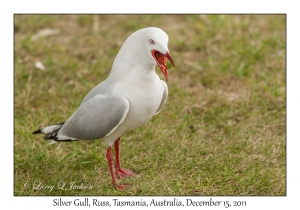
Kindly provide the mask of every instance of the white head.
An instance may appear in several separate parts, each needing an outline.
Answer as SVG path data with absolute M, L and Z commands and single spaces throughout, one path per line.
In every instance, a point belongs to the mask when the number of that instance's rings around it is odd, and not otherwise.
M 169 52 L 168 47 L 168 36 L 162 29 L 154 27 L 149 27 L 147 28 L 141 29 L 135 32 L 131 35 L 128 38 L 125 42 L 120 51 L 122 55 L 126 54 L 127 59 L 134 60 L 135 63 L 139 62 L 143 62 L 143 64 L 153 66 L 158 65 L 165 77 L 168 82 L 168 74 L 166 66 L 166 58 L 175 66 L 174 62 Z

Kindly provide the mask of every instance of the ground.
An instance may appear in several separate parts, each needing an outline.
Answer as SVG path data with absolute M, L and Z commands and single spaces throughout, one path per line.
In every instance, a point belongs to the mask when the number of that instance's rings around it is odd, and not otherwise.
M 14 195 L 286 195 L 286 15 L 15 15 L 14 29 L 15 33 L 14 50 Z M 111 180 L 105 156 L 107 146 L 99 141 L 84 141 L 49 145 L 41 135 L 31 135 L 32 131 L 43 126 L 63 122 L 76 110 L 84 96 L 95 86 L 108 76 L 115 56 L 127 37 L 135 31 L 148 26 L 161 27 L 169 36 L 169 50 L 176 64 L 176 69 L 169 62 L 169 98 L 163 111 L 144 126 L 123 136 L 121 140 L 121 160 L 124 167 L 136 171 L 137 177 L 119 181 L 132 187 L 122 191 L 116 191 L 111 185 Z M 38 33 L 45 29 L 51 29 L 44 36 Z M 86 186 L 79 189 L 69 188 L 75 186 Z M 157 67 L 157 72 L 163 80 L 162 74 Z

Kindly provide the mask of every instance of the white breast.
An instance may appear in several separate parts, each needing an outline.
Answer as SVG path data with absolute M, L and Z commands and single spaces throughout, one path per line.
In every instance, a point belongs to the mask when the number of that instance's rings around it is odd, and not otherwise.
M 156 73 L 154 69 L 152 73 L 146 74 L 144 78 L 139 75 L 135 76 L 137 74 L 130 75 L 125 79 L 117 83 L 115 89 L 114 87 L 113 95 L 117 95 L 125 97 L 129 102 L 129 110 L 127 115 L 123 123 L 110 135 L 103 138 L 103 140 L 109 144 L 112 144 L 115 140 L 121 136 L 126 132 L 130 131 L 139 127 L 143 125 L 151 119 L 156 112 L 158 108 L 161 103 L 163 97 L 164 89 L 162 82 Z
M 123 124 L 126 128 L 126 131 L 130 131 L 141 126 L 151 119 L 156 112 L 162 100 L 164 89 L 161 81 L 155 72 L 155 76 L 151 80 L 147 81 L 148 80 L 143 80 L 143 82 L 137 82 L 140 84 L 130 85 L 126 83 L 122 84 L 123 88 L 119 88 L 125 91 L 121 94 L 128 99 L 130 106 L 129 111 L 125 120 Z

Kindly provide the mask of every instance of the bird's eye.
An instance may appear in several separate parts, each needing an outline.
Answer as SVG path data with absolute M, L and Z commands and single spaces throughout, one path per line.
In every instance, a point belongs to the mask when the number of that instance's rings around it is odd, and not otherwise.
M 151 44 L 155 44 L 155 41 L 153 39 L 149 39 L 149 43 Z

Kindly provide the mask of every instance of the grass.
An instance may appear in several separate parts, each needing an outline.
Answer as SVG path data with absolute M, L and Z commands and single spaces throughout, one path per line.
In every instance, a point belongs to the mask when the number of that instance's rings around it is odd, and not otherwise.
M 15 15 L 15 28 L 14 124 L 15 128 L 14 143 L 14 195 L 224 195 L 286 195 L 286 73 L 286 36 L 286 15 Z M 66 120 L 76 109 L 85 95 L 92 88 L 108 76 L 113 60 L 125 39 L 135 30 L 150 26 L 157 26 L 166 31 L 170 37 L 169 48 L 176 64 L 176 69 L 169 64 L 169 98 L 164 110 L 144 126 L 123 136 L 121 140 L 121 155 L 122 165 L 137 172 L 137 177 L 119 181 L 132 186 L 124 191 L 116 191 L 111 185 L 111 179 L 105 157 L 106 145 L 98 141 L 84 141 L 49 145 L 41 136 L 30 134 L 37 128 Z M 73 182 L 87 186 L 92 186 L 91 189 L 57 189 L 57 183 L 66 182 L 66 188 Z M 59 34 L 32 39 L 41 29 L 49 29 L 59 30 Z M 34 189 L 39 182 L 41 186 L 56 186 L 52 189 Z M 34 66 L 37 61 L 42 62 L 45 67 L 43 71 Z M 157 69 L 158 74 L 163 78 L 162 73 Z

